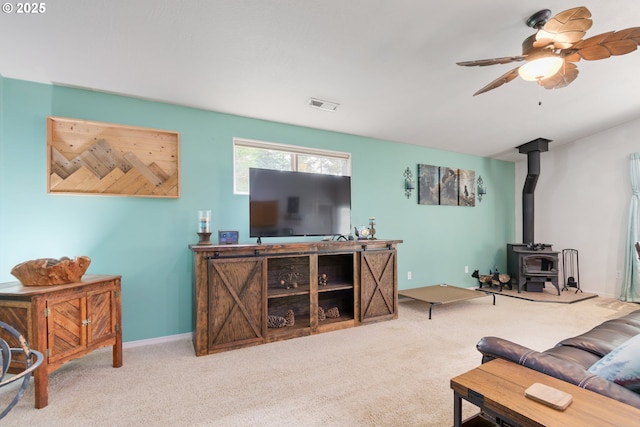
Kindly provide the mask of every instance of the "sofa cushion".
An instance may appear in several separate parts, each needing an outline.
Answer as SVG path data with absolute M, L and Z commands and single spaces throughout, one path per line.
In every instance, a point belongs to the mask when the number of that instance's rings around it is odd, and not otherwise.
M 640 392 L 640 335 L 634 336 L 613 350 L 589 368 L 588 371 L 625 387 L 636 392 Z
M 640 310 L 636 310 L 623 317 L 619 318 L 621 320 L 627 321 L 630 323 L 640 326 Z
M 607 321 L 595 327 L 586 333 L 560 341 L 556 346 L 568 346 L 573 347 L 590 352 L 600 357 L 602 357 L 609 353 L 632 337 L 640 334 L 640 328 L 619 319 Z
M 559 359 L 562 359 L 576 364 L 580 366 L 585 370 L 586 370 L 596 362 L 602 358 L 588 351 L 569 346 L 558 346 L 544 351 L 545 354 L 551 355 Z

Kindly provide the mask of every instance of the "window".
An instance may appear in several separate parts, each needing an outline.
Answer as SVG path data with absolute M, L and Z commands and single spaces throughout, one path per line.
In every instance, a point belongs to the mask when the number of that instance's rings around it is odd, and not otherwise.
M 328 174 L 333 175 L 351 176 L 351 153 L 312 149 L 303 147 L 234 138 L 234 194 L 249 194 L 249 168 L 253 167 L 258 168 Z

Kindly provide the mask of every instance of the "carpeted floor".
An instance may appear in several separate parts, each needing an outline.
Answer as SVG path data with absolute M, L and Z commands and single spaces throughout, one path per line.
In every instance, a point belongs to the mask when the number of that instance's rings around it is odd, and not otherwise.
M 38 410 L 33 407 L 33 386 L 3 421 L 1 425 L 58 426 L 281 426 L 285 425 L 326 427 L 341 426 L 451 426 L 453 410 L 453 396 L 449 383 L 450 378 L 480 365 L 481 358 L 474 346 L 482 336 L 500 336 L 537 350 L 547 349 L 563 338 L 579 334 L 608 319 L 618 317 L 640 307 L 636 304 L 598 297 L 575 304 L 537 303 L 498 295 L 495 307 L 486 297 L 438 307 L 432 321 L 427 318 L 427 304 L 408 299 L 399 303 L 400 319 L 195 358 L 191 340 L 186 337 L 160 344 L 132 347 L 125 346 L 123 368 L 112 369 L 110 349 L 102 350 L 68 363 L 50 376 L 48 406 Z M 465 402 L 462 415 L 466 417 L 478 412 L 476 408 Z
M 530 301 L 557 303 L 562 303 L 569 304 L 597 297 L 597 294 L 579 291 L 577 293 L 575 288 L 562 291 L 562 288 L 559 296 L 555 287 L 548 285 L 543 288 L 542 292 L 528 292 L 524 290 L 519 294 L 516 287 L 512 290 L 505 287 L 501 292 L 498 287 L 489 287 L 483 286 L 480 290 L 487 292 L 494 293 L 497 295 L 502 295 L 514 298 L 518 298 Z

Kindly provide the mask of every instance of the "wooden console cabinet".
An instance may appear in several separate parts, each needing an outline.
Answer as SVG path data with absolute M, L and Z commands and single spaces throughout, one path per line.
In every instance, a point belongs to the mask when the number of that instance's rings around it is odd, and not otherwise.
M 367 240 L 363 241 L 329 241 L 306 243 L 247 245 L 190 245 L 193 255 L 193 339 L 196 355 L 200 356 L 221 351 L 357 326 L 363 323 L 397 318 L 397 245 L 400 240 Z M 293 325 L 269 328 L 269 317 L 284 318 L 289 310 L 294 311 Z M 322 312 L 330 314 L 338 313 L 337 317 L 322 316 Z
M 0 284 L 0 319 L 18 330 L 26 339 L 30 347 L 39 351 L 45 356 L 42 365 L 34 371 L 35 395 L 35 407 L 42 408 L 48 405 L 48 374 L 57 369 L 64 363 L 87 354 L 100 347 L 113 346 L 113 367 L 122 367 L 121 288 L 121 276 L 109 276 L 85 275 L 81 281 L 62 285 L 42 286 L 23 286 L 18 282 L 11 282 Z

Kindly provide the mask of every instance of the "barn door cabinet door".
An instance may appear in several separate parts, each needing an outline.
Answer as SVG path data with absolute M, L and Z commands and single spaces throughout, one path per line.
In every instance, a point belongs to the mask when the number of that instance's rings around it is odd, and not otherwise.
M 361 252 L 361 321 L 364 322 L 391 319 L 397 318 L 397 256 L 395 248 L 388 250 L 379 250 L 365 251 Z
M 264 339 L 264 322 L 265 290 L 263 284 L 265 261 L 263 257 L 215 260 L 209 260 L 209 326 L 208 345 L 209 351 L 214 351 L 241 346 L 262 343 Z
M 106 341 L 111 341 L 115 338 L 117 330 L 116 315 L 116 300 L 118 296 L 118 291 L 112 288 L 103 288 L 87 292 L 83 291 L 51 298 L 46 301 L 45 317 L 47 318 L 47 340 L 48 344 L 45 354 L 48 358 L 48 364 L 54 364 L 63 361 L 77 353 L 84 352 L 89 348 L 99 346 Z

